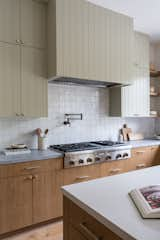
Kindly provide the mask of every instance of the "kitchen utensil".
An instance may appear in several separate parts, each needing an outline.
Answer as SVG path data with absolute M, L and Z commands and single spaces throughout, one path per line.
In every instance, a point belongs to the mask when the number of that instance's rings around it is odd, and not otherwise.
M 129 141 L 129 137 L 128 134 L 131 133 L 132 133 L 132 129 L 127 127 L 127 124 L 124 124 L 122 130 L 123 140 L 125 141 Z

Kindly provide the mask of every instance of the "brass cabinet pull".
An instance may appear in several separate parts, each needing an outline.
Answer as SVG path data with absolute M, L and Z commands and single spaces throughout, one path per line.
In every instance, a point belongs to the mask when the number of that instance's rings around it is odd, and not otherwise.
M 33 178 L 33 176 L 31 175 L 24 177 L 24 180 L 32 180 Z
M 145 151 L 136 151 L 137 154 L 141 154 L 145 153 Z
M 22 42 L 18 39 L 17 38 L 16 43 L 20 44 Z
M 79 176 L 81 177 L 76 177 L 76 180 L 81 180 L 90 178 L 90 176 Z
M 102 240 L 102 238 L 97 236 L 89 229 L 87 227 L 85 223 L 81 223 L 80 226 L 81 230 L 85 233 L 83 234 L 87 234 L 90 238 L 90 239 L 95 240 Z
M 38 179 L 38 175 L 33 175 L 33 180 L 37 180 Z
M 24 170 L 32 170 L 40 168 L 40 166 L 35 166 L 31 167 L 25 167 Z
M 113 169 L 109 172 L 113 173 L 117 173 L 121 171 L 123 169 L 118 168 L 117 169 Z
M 139 164 L 135 167 L 137 168 L 141 169 L 139 168 L 143 168 L 147 165 L 143 163 L 144 164 Z

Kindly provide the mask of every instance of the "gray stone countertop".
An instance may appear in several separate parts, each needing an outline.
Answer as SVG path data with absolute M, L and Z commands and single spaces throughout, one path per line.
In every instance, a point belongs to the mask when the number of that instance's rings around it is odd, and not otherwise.
M 141 147 L 145 147 L 149 146 L 147 147 L 152 146 L 160 146 L 160 140 L 152 139 L 146 139 L 142 140 L 138 140 L 125 142 L 131 145 L 132 147 L 133 148 Z
M 44 151 L 36 150 L 32 150 L 31 153 L 26 154 L 22 154 L 18 155 L 7 156 L 1 152 L 0 153 L 0 165 L 9 164 L 21 163 L 26 162 L 40 160 L 45 160 L 50 159 L 59 158 L 63 157 L 63 154 L 58 152 L 54 150 L 42 150 Z

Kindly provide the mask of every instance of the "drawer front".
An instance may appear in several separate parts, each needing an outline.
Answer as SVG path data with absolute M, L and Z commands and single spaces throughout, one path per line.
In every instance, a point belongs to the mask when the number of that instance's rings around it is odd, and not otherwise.
M 102 224 L 97 221 L 96 219 L 91 216 L 68 199 L 64 198 L 64 201 L 67 201 L 68 206 L 69 210 L 68 212 L 69 216 L 69 221 L 71 225 L 87 239 L 91 239 L 96 240 L 94 239 L 113 240 L 118 240 L 122 239 L 120 238 L 108 229 Z
M 73 168 L 68 169 L 64 169 L 63 172 L 64 181 L 64 185 L 72 184 L 76 183 L 91 180 L 100 177 L 100 168 L 99 164 L 94 164 L 96 165 L 85 166 Z
M 48 160 L 34 161 L 23 163 L 12 164 L 4 166 L 0 166 L 0 177 L 9 177 L 25 175 L 37 173 L 53 170 L 58 170 L 62 168 L 63 160 L 64 159 L 50 159 Z
M 125 172 L 125 164 L 127 160 L 117 160 L 119 161 L 114 161 L 103 163 L 102 163 L 100 167 L 101 168 L 100 172 L 101 170 L 101 177 L 109 176 L 119 174 Z

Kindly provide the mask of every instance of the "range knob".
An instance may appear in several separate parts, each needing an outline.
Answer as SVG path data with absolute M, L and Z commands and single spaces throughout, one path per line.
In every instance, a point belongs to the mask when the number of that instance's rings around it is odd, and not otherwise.
M 76 163 L 74 161 L 70 161 L 69 163 L 70 165 L 74 165 Z
M 124 158 L 129 156 L 128 153 L 124 153 L 123 156 Z
M 84 162 L 83 158 L 82 160 L 81 158 L 79 161 L 79 164 L 83 164 Z
M 121 154 L 117 154 L 116 159 L 122 158 L 122 155 Z
M 87 162 L 90 163 L 92 162 L 92 159 L 91 158 L 87 158 Z
M 100 161 L 102 159 L 99 157 L 95 157 L 95 161 Z
M 111 160 L 111 156 L 109 155 L 107 155 L 106 158 L 106 160 Z

